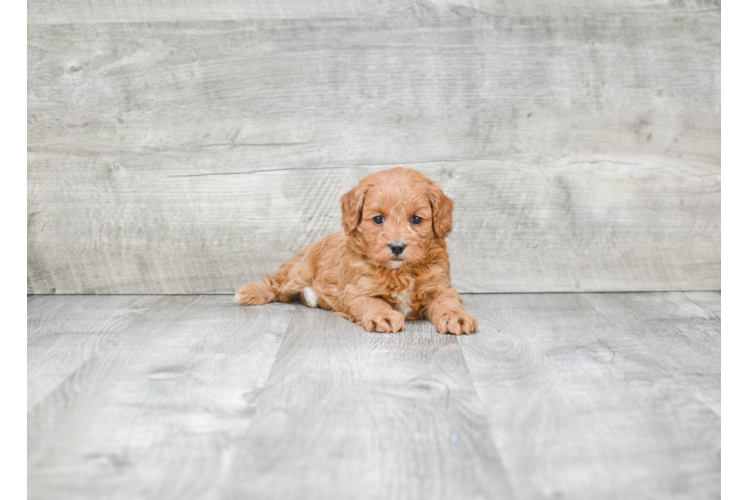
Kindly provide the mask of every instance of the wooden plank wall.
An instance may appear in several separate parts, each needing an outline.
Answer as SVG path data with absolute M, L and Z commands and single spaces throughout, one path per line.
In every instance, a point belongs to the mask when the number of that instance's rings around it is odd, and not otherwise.
M 273 272 L 304 245 L 340 228 L 338 198 L 366 173 L 399 165 L 417 168 L 436 180 L 456 202 L 455 229 L 449 241 L 454 285 L 462 292 L 720 290 L 720 9 L 718 1 L 557 1 L 311 2 L 102 0 L 94 2 L 31 0 L 28 4 L 28 293 L 228 293 L 240 284 Z

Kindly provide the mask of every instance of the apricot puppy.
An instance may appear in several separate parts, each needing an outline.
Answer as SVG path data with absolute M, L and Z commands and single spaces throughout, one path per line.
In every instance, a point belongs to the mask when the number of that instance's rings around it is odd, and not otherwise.
M 460 294 L 451 286 L 450 271 L 445 239 L 452 230 L 453 203 L 431 179 L 415 170 L 398 167 L 364 176 L 356 187 L 341 197 L 343 231 L 337 232 L 305 247 L 294 257 L 283 264 L 276 275 L 264 277 L 261 281 L 245 284 L 236 290 L 235 300 L 242 305 L 258 305 L 270 302 L 288 302 L 298 295 L 308 307 L 322 307 L 358 324 L 369 331 L 398 332 L 405 328 L 405 319 L 428 318 L 440 333 L 467 334 L 479 331 L 477 319 L 464 310 Z

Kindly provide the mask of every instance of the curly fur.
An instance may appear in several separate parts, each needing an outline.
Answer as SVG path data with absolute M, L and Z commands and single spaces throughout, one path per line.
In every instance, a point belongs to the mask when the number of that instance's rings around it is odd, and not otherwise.
M 461 297 L 451 285 L 449 262 L 445 239 L 452 230 L 453 203 L 431 179 L 415 170 L 398 167 L 364 176 L 358 185 L 341 197 L 343 231 L 337 232 L 305 247 L 294 257 L 283 264 L 274 276 L 266 276 L 260 281 L 243 285 L 236 290 L 236 302 L 245 305 L 257 305 L 272 302 L 288 302 L 298 296 L 309 306 L 328 309 L 370 331 L 395 332 L 404 330 L 406 315 L 408 319 L 428 318 L 441 333 L 468 334 L 478 331 L 477 319 L 464 310 Z M 396 241 L 405 245 L 405 249 L 398 257 L 389 246 Z M 411 219 L 414 215 L 422 218 L 421 224 L 414 224 Z M 373 219 L 382 215 L 385 221 L 379 225 Z

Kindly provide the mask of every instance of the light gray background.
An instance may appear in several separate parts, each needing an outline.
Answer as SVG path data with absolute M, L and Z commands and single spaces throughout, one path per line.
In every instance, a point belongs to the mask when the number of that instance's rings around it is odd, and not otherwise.
M 338 198 L 367 173 L 399 165 L 416 168 L 435 179 L 456 202 L 455 229 L 449 240 L 454 285 L 463 292 L 719 290 L 720 284 L 720 2 L 702 1 L 568 1 L 306 2 L 36 1 L 28 3 L 28 293 L 222 294 L 271 272 L 304 245 L 340 228 Z

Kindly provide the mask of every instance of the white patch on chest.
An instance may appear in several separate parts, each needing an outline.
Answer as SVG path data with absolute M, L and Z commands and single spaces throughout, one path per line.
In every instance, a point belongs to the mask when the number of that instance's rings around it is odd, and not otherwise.
M 407 318 L 411 312 L 410 302 L 411 294 L 407 292 L 395 295 L 392 295 L 392 297 L 399 302 L 396 308 L 399 312 L 403 313 Z
M 304 303 L 308 306 L 314 308 L 318 306 L 318 298 L 314 291 L 313 291 L 312 287 L 305 287 L 303 290 L 303 295 Z

